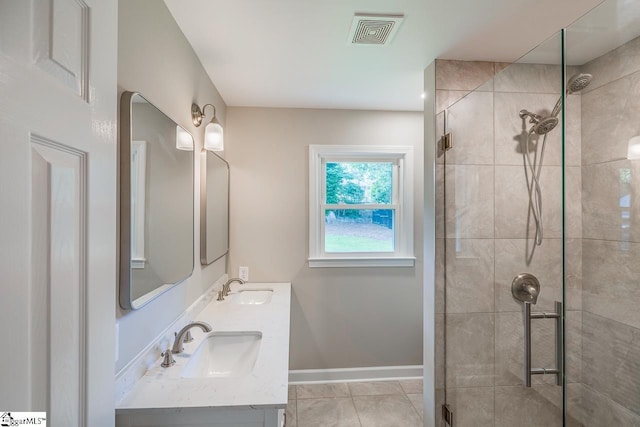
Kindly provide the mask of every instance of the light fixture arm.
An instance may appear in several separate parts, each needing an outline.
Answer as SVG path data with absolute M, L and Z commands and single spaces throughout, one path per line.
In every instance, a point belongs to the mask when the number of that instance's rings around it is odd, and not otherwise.
M 201 108 L 197 104 L 193 103 L 191 107 L 192 123 L 197 127 L 201 126 L 204 116 L 205 118 L 205 110 L 207 106 L 211 106 L 213 108 L 214 112 L 213 118 L 216 119 L 216 107 L 212 104 L 206 104 Z

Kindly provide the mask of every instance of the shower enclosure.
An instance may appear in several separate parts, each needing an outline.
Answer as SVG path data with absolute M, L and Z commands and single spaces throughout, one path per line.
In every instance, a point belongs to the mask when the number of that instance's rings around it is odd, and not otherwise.
M 436 61 L 436 146 L 436 426 L 488 426 L 640 426 L 640 159 L 640 1 L 608 0 L 515 63 Z

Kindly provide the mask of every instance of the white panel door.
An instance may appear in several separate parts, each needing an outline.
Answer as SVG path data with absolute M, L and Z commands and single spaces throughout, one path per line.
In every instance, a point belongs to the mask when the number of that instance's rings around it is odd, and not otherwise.
M 47 411 L 48 425 L 55 427 L 80 426 L 110 427 L 114 425 L 114 328 L 116 273 L 116 158 L 117 0 L 0 0 L 0 243 L 0 332 L 4 351 L 0 368 L 0 411 Z

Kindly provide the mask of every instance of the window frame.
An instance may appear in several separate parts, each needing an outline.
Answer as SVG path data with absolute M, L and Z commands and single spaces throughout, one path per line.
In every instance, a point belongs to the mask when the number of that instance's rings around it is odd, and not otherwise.
M 413 147 L 407 146 L 330 145 L 309 145 L 309 267 L 414 267 L 415 261 L 413 239 L 413 227 L 414 223 L 413 212 Z M 373 210 L 378 209 L 394 209 L 394 252 L 325 252 L 324 247 L 325 225 L 325 209 L 334 209 L 336 205 L 349 209 Z M 391 204 L 342 204 L 338 205 L 326 203 L 325 187 L 326 171 L 325 166 L 327 162 L 373 162 L 371 161 L 390 162 L 394 163 L 393 196 Z

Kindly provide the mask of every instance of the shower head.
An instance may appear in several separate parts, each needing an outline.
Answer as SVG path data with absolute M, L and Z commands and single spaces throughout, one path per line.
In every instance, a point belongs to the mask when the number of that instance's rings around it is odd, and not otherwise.
M 572 94 L 580 91 L 586 88 L 590 83 L 593 77 L 591 74 L 584 73 L 580 73 L 575 75 L 571 77 L 567 83 L 567 94 Z
M 539 135 L 544 135 L 551 131 L 558 125 L 559 121 L 556 116 L 551 116 L 543 117 L 537 114 L 530 112 L 526 110 L 521 110 L 519 114 L 520 118 L 524 119 L 529 118 L 529 122 L 533 124 L 533 126 L 530 131 L 531 133 L 535 133 Z
M 593 77 L 591 74 L 585 73 L 581 73 L 571 76 L 567 82 L 567 87 L 566 91 L 567 95 L 570 95 L 581 91 L 587 87 L 590 83 Z M 560 112 L 562 100 L 562 95 L 558 100 L 552 111 L 551 115 L 557 117 Z
M 544 135 L 553 130 L 557 126 L 559 122 L 558 118 L 553 116 L 549 116 L 541 119 L 538 123 L 534 124 L 532 131 L 539 135 Z

